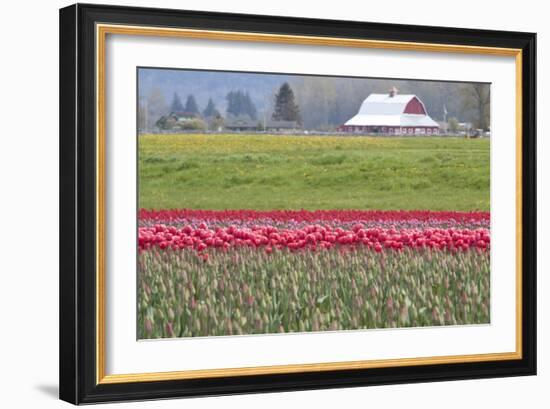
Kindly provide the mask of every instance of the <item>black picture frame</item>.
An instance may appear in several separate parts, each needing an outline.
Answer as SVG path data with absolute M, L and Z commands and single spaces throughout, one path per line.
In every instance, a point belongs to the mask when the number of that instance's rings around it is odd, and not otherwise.
M 60 361 L 60 399 L 76 404 L 116 401 L 299 390 L 527 375 L 536 375 L 536 93 L 536 34 L 530 33 L 311 19 L 192 11 L 76 4 L 60 10 Z M 521 49 L 522 55 L 522 260 L 521 329 L 522 341 L 521 359 L 494 361 L 277 374 L 102 384 L 97 382 L 96 327 L 97 318 L 96 291 L 96 197 L 96 27 L 97 23 L 235 31 L 305 36 L 381 40 L 387 41 L 509 48 Z

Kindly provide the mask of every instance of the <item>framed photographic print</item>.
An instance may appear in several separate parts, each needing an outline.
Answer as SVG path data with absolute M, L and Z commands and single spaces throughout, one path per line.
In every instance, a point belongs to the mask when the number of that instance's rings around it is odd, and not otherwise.
M 374 385 L 397 383 L 527 375 L 536 374 L 535 34 L 526 33 L 92 5 L 74 5 L 60 10 L 60 398 L 76 404 L 97 402 Z

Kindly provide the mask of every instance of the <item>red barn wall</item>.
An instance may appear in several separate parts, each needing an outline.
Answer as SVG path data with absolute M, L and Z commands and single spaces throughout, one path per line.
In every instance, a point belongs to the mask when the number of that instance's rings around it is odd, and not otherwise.
M 427 114 L 422 104 L 418 99 L 418 98 L 414 97 L 406 106 L 404 112 L 404 113 L 411 114 L 422 114 L 427 115 Z

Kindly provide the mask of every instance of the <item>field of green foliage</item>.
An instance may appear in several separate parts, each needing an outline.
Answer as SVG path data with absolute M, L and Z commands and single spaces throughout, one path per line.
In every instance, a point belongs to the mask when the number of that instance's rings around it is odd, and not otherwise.
M 143 135 L 139 137 L 139 208 L 247 209 L 374 209 L 489 210 L 489 140 L 439 137 L 411 137 L 405 138 L 383 137 L 327 136 L 183 134 L 179 135 Z
M 479 324 L 490 322 L 489 253 L 470 251 L 453 254 L 437 251 L 420 252 L 413 250 L 378 253 L 362 248 L 351 253 L 336 250 L 295 252 L 281 251 L 271 254 L 253 249 L 243 249 L 237 253 L 212 250 L 208 262 L 190 250 L 140 253 L 138 324 L 138 338 L 152 338 L 229 335 L 420 326 Z

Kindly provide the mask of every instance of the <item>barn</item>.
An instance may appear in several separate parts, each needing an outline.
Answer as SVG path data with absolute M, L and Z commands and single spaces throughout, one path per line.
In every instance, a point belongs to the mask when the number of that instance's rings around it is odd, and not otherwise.
M 396 87 L 393 87 L 388 94 L 370 94 L 363 102 L 358 113 L 338 128 L 340 132 L 398 135 L 435 135 L 439 134 L 439 124 L 432 119 L 428 114 L 424 104 L 415 94 L 398 95 Z

